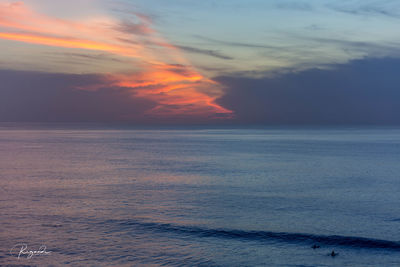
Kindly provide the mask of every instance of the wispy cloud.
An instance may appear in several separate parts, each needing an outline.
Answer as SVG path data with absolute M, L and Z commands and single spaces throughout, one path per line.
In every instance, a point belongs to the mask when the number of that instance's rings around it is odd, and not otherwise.
M 113 57 L 108 54 L 91 54 L 73 53 L 64 53 L 62 54 L 71 57 L 77 57 L 93 60 L 111 61 L 122 62 L 126 62 L 126 61 Z
M 326 5 L 335 11 L 352 15 L 363 16 L 384 16 L 392 18 L 400 18 L 400 11 L 398 7 L 394 6 L 389 3 L 384 1 L 380 2 L 376 2 L 370 3 L 362 1 L 363 2 L 350 2 L 342 4 L 332 4 Z
M 392 42 L 388 42 L 384 43 L 380 42 L 368 42 L 364 41 L 348 40 L 336 38 L 316 37 L 304 37 L 296 36 L 300 39 L 305 39 L 310 43 L 314 43 L 314 44 L 334 46 L 342 50 L 351 54 L 358 54 L 362 53 L 366 56 L 373 55 L 376 57 L 395 56 L 400 56 L 400 43 Z
M 213 57 L 226 60 L 231 60 L 234 58 L 226 55 L 224 55 L 222 54 L 217 51 L 213 50 L 202 49 L 195 47 L 180 45 L 176 45 L 176 47 L 183 50 L 191 53 L 207 55 Z
M 356 9 L 340 7 L 334 8 L 336 11 L 353 15 L 380 15 L 395 18 L 400 18 L 400 14 L 386 10 L 380 8 L 369 6 L 363 6 L 365 7 L 355 8 Z
M 242 42 L 230 41 L 220 40 L 212 38 L 202 36 L 198 35 L 193 36 L 201 40 L 206 41 L 210 43 L 223 45 L 228 46 L 238 47 L 251 48 L 260 48 L 275 49 L 279 47 L 275 46 L 274 46 L 262 44 L 255 44 Z
M 145 35 L 154 33 L 154 31 L 146 21 L 144 21 L 134 22 L 126 20 L 118 24 L 115 28 L 118 31 L 125 33 L 137 35 Z

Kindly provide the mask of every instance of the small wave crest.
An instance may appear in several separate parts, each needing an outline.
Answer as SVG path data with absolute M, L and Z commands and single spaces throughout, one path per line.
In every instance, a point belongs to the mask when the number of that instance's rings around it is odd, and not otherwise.
M 165 223 L 144 222 L 128 220 L 130 221 L 117 222 L 119 225 L 125 227 L 133 227 L 160 233 L 173 233 L 181 235 L 190 235 L 200 237 L 208 237 L 230 239 L 247 240 L 265 242 L 282 242 L 300 244 L 309 244 L 318 243 L 322 245 L 337 246 L 371 249 L 380 249 L 400 251 L 400 242 L 385 240 L 351 236 L 329 235 L 321 235 L 302 233 L 274 232 L 270 231 L 249 231 L 230 229 L 211 229 L 194 226 L 177 225 Z

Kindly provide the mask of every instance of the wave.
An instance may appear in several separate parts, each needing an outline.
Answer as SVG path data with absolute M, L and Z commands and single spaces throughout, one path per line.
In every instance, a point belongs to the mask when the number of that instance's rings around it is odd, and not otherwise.
M 192 226 L 176 225 L 172 224 L 134 221 L 118 221 L 119 226 L 139 228 L 145 230 L 162 233 L 166 232 L 184 235 L 190 235 L 200 237 L 207 237 L 244 240 L 267 242 L 280 242 L 300 244 L 313 244 L 317 243 L 321 245 L 337 246 L 370 249 L 380 249 L 400 251 L 400 242 L 385 240 L 351 236 L 329 235 L 321 235 L 302 233 L 274 232 L 270 231 L 249 231 L 229 229 L 211 229 Z

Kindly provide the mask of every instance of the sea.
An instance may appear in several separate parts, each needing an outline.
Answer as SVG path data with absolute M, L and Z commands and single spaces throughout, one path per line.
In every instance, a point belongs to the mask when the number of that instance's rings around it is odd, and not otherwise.
M 0 125 L 0 266 L 286 266 L 299 267 L 322 266 L 400 266 L 400 129 L 387 127 L 327 127 L 142 127 L 69 124 L 4 124 Z

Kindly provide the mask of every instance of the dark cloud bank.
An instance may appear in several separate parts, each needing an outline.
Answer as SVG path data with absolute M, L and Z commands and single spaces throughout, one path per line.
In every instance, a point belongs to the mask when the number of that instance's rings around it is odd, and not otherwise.
M 168 121 L 148 117 L 145 112 L 156 105 L 146 99 L 133 99 L 125 88 L 103 88 L 96 91 L 87 91 L 74 88 L 102 83 L 103 77 L 95 75 L 74 75 L 0 70 L 0 121 L 17 122 L 96 122 L 164 123 L 189 123 L 248 124 L 264 124 L 268 125 L 279 124 L 367 124 L 400 125 L 400 59 L 387 59 L 370 59 L 353 61 L 347 64 L 333 66 L 330 70 L 313 69 L 296 73 L 289 73 L 271 78 L 252 78 L 237 76 L 226 76 L 215 78 L 226 87 L 226 95 L 219 99 L 217 103 L 235 111 L 235 119 L 223 121 L 179 120 L 172 118 Z
M 400 59 L 367 59 L 353 61 L 347 64 L 332 66 L 331 70 L 323 70 L 313 69 L 302 72 L 285 74 L 274 78 L 270 78 L 220 77 L 216 79 L 227 87 L 227 94 L 217 101 L 222 105 L 235 111 L 237 123 L 246 124 L 365 124 L 392 125 L 400 125 Z
M 90 91 L 75 89 L 78 87 L 83 87 L 102 83 L 102 77 L 95 75 L 77 75 L 14 71 L 8 70 L 0 70 L 0 121 L 17 122 L 21 121 L 26 122 L 110 122 L 133 121 L 142 121 L 146 119 L 142 112 L 146 109 L 151 108 L 153 104 L 142 99 L 132 99 L 129 95 L 127 91 L 122 88 L 103 88 L 96 91 Z

